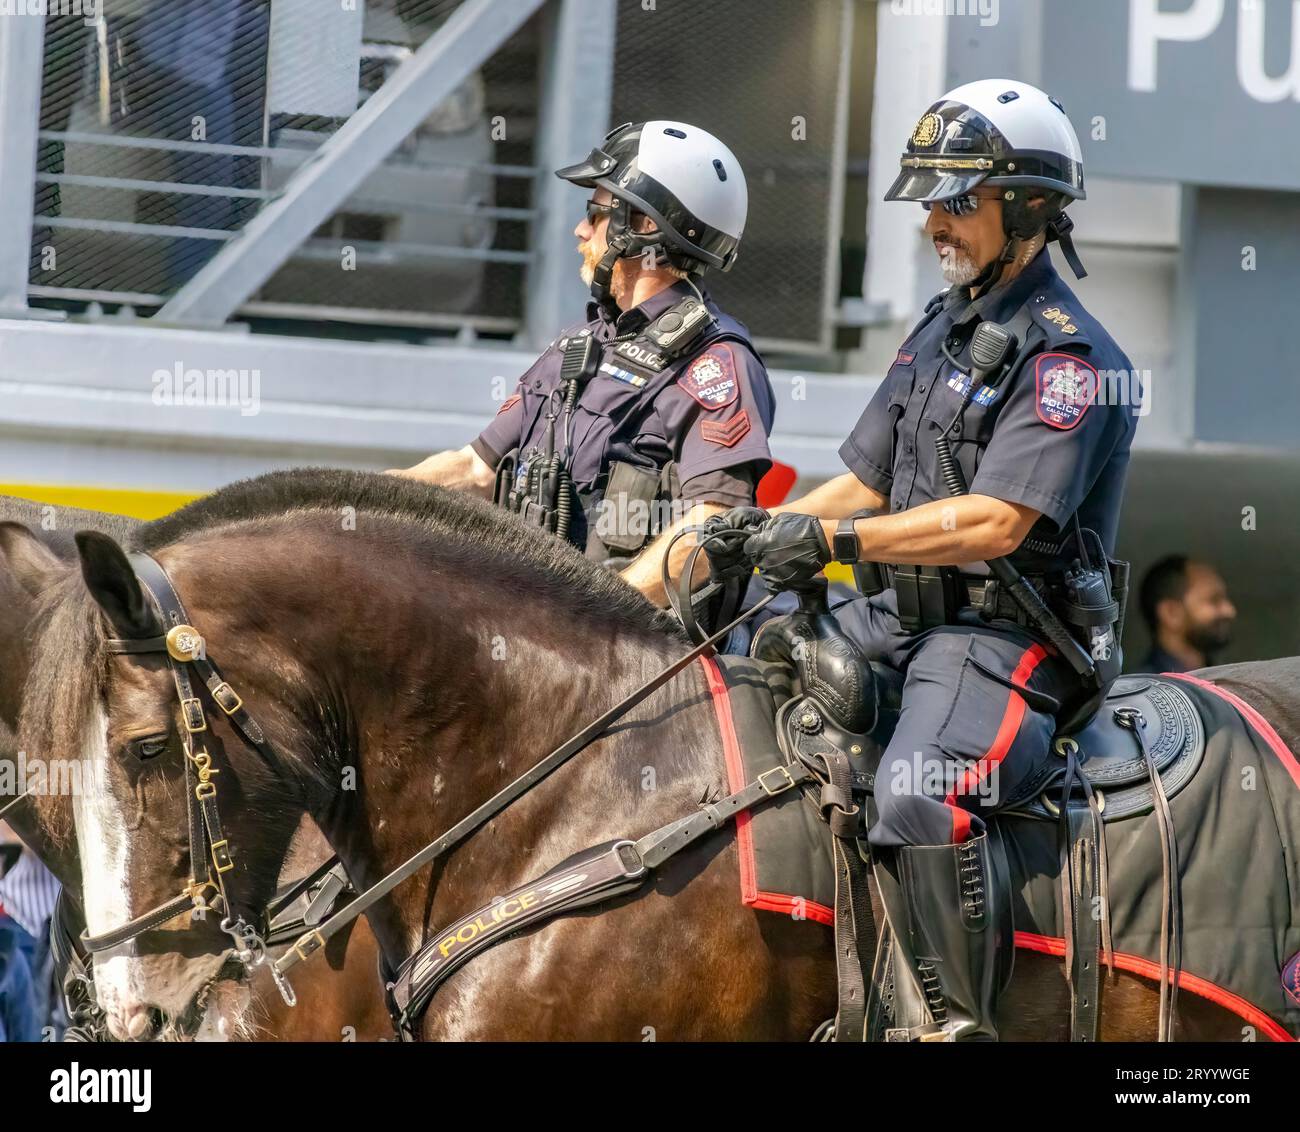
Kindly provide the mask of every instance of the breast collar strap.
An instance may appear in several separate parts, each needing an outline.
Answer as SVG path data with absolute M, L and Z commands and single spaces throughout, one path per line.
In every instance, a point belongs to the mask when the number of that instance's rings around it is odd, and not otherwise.
M 82 944 L 90 954 L 106 951 L 153 932 L 188 910 L 196 920 L 213 910 L 222 916 L 220 927 L 233 941 L 236 957 L 248 967 L 266 962 L 264 932 L 235 910 L 226 888 L 225 876 L 235 865 L 221 822 L 218 806 L 217 768 L 197 737 L 208 730 L 204 706 L 191 676 L 197 673 L 209 696 L 244 740 L 257 751 L 270 769 L 278 774 L 277 761 L 263 731 L 243 706 L 242 700 L 207 655 L 203 638 L 193 626 L 163 566 L 146 553 L 128 555 L 140 583 L 153 602 L 167 632 L 150 638 L 108 639 L 107 652 L 120 655 L 166 654 L 175 686 L 182 718 L 191 881 L 178 896 L 110 931 L 94 936 L 83 933 Z M 277 977 L 277 983 L 290 1006 L 293 992 Z

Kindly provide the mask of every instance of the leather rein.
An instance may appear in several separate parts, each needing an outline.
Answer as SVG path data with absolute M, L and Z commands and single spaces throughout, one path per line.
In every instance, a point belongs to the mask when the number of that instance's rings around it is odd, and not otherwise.
M 184 913 L 203 920 L 210 910 L 221 915 L 220 929 L 233 940 L 235 957 L 249 969 L 266 963 L 287 1006 L 296 1005 L 296 997 L 284 974 L 325 946 L 326 942 L 422 867 L 451 850 L 602 735 L 609 726 L 726 638 L 733 629 L 765 608 L 777 596 L 772 593 L 674 661 L 322 923 L 301 935 L 277 961 L 268 963 L 267 942 L 275 943 L 270 926 L 272 918 L 339 862 L 336 856 L 282 894 L 262 914 L 238 912 L 227 891 L 225 877 L 235 865 L 220 819 L 215 767 L 200 738 L 208 728 L 205 709 L 194 680 L 196 676 L 210 699 L 273 772 L 278 774 L 278 760 L 264 733 L 206 651 L 203 637 L 193 626 L 163 566 L 145 552 L 128 555 L 138 579 L 159 610 L 166 632 L 154 637 L 107 640 L 107 651 L 114 654 L 166 654 L 181 710 L 190 850 L 190 881 L 179 895 L 97 937 L 83 932 L 80 943 L 91 954 L 107 951 L 158 929 Z

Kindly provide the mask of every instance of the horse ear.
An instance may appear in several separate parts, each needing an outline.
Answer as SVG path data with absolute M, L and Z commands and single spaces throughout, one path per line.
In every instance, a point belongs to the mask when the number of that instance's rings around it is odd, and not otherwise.
M 0 522 L 0 568 L 6 569 L 22 591 L 29 596 L 35 596 L 61 576 L 68 569 L 47 546 L 39 540 L 27 526 L 14 521 Z
M 115 540 L 99 532 L 79 530 L 75 537 L 84 581 L 90 593 L 102 610 L 119 637 L 129 639 L 161 635 L 162 626 L 125 554 Z

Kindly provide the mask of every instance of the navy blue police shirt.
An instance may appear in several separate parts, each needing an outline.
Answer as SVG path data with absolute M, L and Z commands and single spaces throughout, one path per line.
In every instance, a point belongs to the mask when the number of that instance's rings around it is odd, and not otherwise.
M 695 291 L 680 281 L 611 321 L 591 302 L 587 321 L 564 331 L 521 378 L 518 387 L 471 447 L 493 468 L 507 452 L 543 445 L 548 405 L 563 387 L 560 376 L 564 342 L 585 328 L 602 344 L 599 371 L 581 390 L 573 416 L 569 439 L 572 479 L 581 494 L 600 489 L 612 463 L 622 461 L 657 474 L 670 462 L 675 464 L 681 499 L 730 507 L 753 504 L 755 485 L 771 464 L 768 437 L 774 417 L 774 396 L 765 366 L 750 342 L 747 329 L 703 295 L 716 324 L 656 376 L 639 369 L 629 355 L 619 354 L 648 324 Z M 561 445 L 562 414 L 557 425 L 557 446 Z
M 954 287 L 931 302 L 926 314 L 899 351 L 885 379 L 839 452 L 847 467 L 861 482 L 888 498 L 893 513 L 951 497 L 940 472 L 934 437 L 945 431 L 970 491 L 1029 507 L 1042 513 L 1028 537 L 1059 544 L 1076 512 L 1082 526 L 1096 531 L 1109 555 L 1113 551 L 1131 447 L 1143 395 L 1128 358 L 1059 277 L 1045 248 L 1017 278 L 972 303 L 967 287 Z M 970 387 L 970 341 L 980 320 L 1008 324 L 1022 309 L 1030 315 L 1026 350 L 1019 351 L 1015 367 L 993 386 Z

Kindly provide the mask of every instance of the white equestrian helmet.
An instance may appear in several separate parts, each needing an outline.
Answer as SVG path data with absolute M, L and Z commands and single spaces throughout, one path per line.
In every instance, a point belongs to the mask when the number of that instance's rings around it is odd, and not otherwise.
M 583 162 L 556 171 L 559 177 L 587 187 L 601 186 L 656 222 L 670 247 L 708 266 L 728 270 L 734 261 L 747 218 L 748 196 L 745 176 L 736 157 L 724 143 L 703 129 L 677 121 L 657 120 L 617 127 Z

